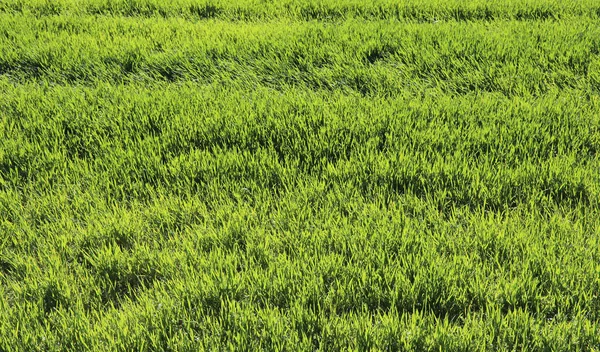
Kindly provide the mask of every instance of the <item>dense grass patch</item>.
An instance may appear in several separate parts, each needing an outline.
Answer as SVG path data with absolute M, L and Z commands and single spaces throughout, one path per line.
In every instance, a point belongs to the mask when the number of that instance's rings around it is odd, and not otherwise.
M 47 350 L 596 350 L 600 348 L 600 56 L 599 5 L 593 1 L 374 1 L 141 1 L 9 0 L 0 3 L 0 351 Z

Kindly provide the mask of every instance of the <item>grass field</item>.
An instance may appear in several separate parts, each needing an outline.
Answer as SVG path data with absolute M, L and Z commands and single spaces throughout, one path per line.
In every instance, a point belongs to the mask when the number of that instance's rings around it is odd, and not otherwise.
M 336 351 L 340 350 L 493 351 L 600 351 L 600 1 L 520 0 L 473 1 L 411 0 L 213 0 L 0 0 L 0 351 Z

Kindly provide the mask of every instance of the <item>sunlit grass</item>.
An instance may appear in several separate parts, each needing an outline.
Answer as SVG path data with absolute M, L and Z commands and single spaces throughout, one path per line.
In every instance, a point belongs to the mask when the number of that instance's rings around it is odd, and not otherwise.
M 523 1 L 471 2 L 253 1 L 58 1 L 10 0 L 0 3 L 0 351 L 71 350 L 465 350 L 598 350 L 600 346 L 600 105 L 600 34 L 596 2 Z

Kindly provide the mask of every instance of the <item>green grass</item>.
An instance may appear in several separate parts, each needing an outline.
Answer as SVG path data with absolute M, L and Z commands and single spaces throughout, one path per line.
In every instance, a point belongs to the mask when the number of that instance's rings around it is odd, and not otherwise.
M 104 351 L 291 350 L 600 351 L 600 3 L 596 1 L 519 0 L 485 1 L 257 1 L 4 0 L 0 4 L 0 351 Z
M 398 1 L 388 0 L 374 0 L 370 1 L 354 0 L 284 0 L 280 1 L 268 0 L 177 0 L 166 2 L 159 0 L 4 0 L 0 7 L 0 11 L 24 13 L 37 15 L 80 14 L 155 17 L 197 19 L 217 18 L 231 20 L 270 20 L 276 18 L 287 18 L 301 20 L 321 20 L 330 21 L 358 17 L 367 19 L 380 18 L 385 19 L 426 21 L 432 18 L 463 20 L 492 20 L 505 18 L 523 20 L 536 20 L 557 19 L 569 17 L 585 17 L 598 18 L 600 14 L 600 4 L 596 1 L 526 0 L 522 1 L 508 0 L 496 0 L 492 2 L 484 0 L 472 0 L 468 2 L 461 0 L 429 0 L 425 1 L 413 0 Z

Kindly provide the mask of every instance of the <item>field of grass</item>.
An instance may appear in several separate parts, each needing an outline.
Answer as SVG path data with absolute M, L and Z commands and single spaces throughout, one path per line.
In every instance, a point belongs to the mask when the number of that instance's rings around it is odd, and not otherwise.
M 595 0 L 448 0 L 213 0 L 1 0 L 0 5 L 0 351 L 335 351 L 339 350 L 494 351 L 599 351 L 600 342 L 600 2 Z

